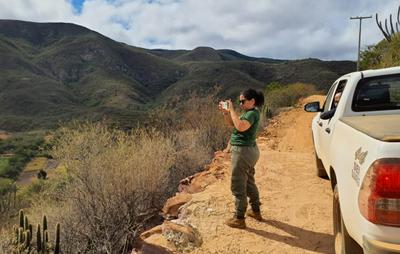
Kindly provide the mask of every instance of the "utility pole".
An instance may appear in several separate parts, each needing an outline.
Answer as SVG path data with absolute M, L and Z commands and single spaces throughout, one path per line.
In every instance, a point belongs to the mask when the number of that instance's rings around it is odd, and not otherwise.
M 359 19 L 359 33 L 358 50 L 358 56 L 357 67 L 357 71 L 361 70 L 360 69 L 360 52 L 361 36 L 361 28 L 362 20 L 364 19 L 368 19 L 373 17 L 371 16 L 358 16 L 354 17 L 350 17 L 351 20 L 358 19 Z

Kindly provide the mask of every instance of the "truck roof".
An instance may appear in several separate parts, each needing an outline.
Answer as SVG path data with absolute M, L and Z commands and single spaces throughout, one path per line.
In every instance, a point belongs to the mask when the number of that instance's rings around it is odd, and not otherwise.
M 363 75 L 361 76 L 365 77 L 369 77 L 385 75 L 398 74 L 400 74 L 400 67 L 389 67 L 391 68 L 387 68 L 372 70 L 368 70 L 353 72 L 345 75 L 342 77 L 347 77 Z

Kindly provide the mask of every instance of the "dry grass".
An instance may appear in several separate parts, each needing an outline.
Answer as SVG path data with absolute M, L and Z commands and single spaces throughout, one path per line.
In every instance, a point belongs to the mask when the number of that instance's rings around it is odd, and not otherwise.
M 225 147 L 225 146 L 230 134 L 230 129 L 225 126 L 222 115 L 218 110 L 218 100 L 216 95 L 220 88 L 216 87 L 205 96 L 202 96 L 195 93 L 188 95 L 184 100 L 181 98 L 177 98 L 169 103 L 170 104 L 159 107 L 150 112 L 148 120 L 144 125 L 157 129 L 168 135 L 179 136 L 181 131 L 194 131 L 193 135 L 199 138 L 200 143 L 207 151 L 211 155 L 215 151 Z
M 176 157 L 173 141 L 155 130 L 138 130 L 128 133 L 108 129 L 98 124 L 79 125 L 73 129 L 67 128 L 62 129 L 53 155 L 65 164 L 71 181 L 60 196 L 63 201 L 63 213 L 58 220 L 62 220 L 64 236 L 64 250 L 75 253 L 79 251 L 86 253 L 125 253 L 143 224 L 158 208 L 159 199 L 165 199 L 165 190 L 167 186 L 169 171 L 174 164 Z
M 0 228 L 0 253 L 13 253 L 12 238 L 14 237 L 12 231 L 8 229 L 4 229 Z
M 36 172 L 42 169 L 45 169 L 46 165 L 47 167 L 47 163 L 48 159 L 45 157 L 35 157 L 26 165 L 23 171 L 24 172 Z

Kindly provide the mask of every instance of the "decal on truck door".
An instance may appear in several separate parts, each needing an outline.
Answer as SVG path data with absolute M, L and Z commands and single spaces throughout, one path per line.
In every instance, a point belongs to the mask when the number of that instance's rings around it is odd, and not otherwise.
M 363 164 L 368 153 L 368 151 L 362 152 L 362 148 L 360 147 L 355 153 L 355 158 L 356 162 L 358 160 L 361 165 Z
M 362 148 L 360 147 L 355 153 L 355 159 L 352 171 L 352 178 L 356 181 L 357 185 L 360 185 L 360 170 L 361 166 L 365 161 L 365 159 L 368 153 L 368 151 L 362 152 Z

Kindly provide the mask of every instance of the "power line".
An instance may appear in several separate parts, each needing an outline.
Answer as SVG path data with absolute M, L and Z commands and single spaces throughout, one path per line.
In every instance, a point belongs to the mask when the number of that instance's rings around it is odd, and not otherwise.
M 361 70 L 360 69 L 360 52 L 361 36 L 361 28 L 362 20 L 364 19 L 368 19 L 373 17 L 371 16 L 357 16 L 355 17 L 350 17 L 351 20 L 359 19 L 359 33 L 358 50 L 358 54 L 357 67 L 357 71 Z

